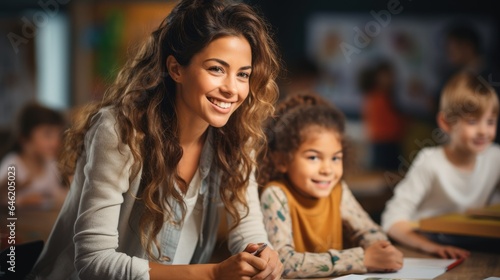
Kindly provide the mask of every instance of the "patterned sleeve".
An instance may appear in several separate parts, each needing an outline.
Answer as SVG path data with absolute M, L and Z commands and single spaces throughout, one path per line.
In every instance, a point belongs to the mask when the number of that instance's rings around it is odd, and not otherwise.
M 295 251 L 293 237 L 292 226 L 287 199 L 285 193 L 278 187 L 270 186 L 261 194 L 261 205 L 263 212 L 265 226 L 269 236 L 269 240 L 279 255 L 284 267 L 283 277 L 288 278 L 311 277 L 322 277 L 354 273 L 365 273 L 366 269 L 364 265 L 364 250 L 360 247 L 344 250 L 335 250 L 331 249 L 327 252 L 323 253 L 300 253 Z
M 361 247 L 366 248 L 377 241 L 384 240 L 388 240 L 387 235 L 382 231 L 381 227 L 374 222 L 354 197 L 352 193 L 345 182 L 342 182 L 343 192 L 342 191 L 341 212 L 344 228 L 348 232 L 346 232 L 351 238 L 351 243 Z

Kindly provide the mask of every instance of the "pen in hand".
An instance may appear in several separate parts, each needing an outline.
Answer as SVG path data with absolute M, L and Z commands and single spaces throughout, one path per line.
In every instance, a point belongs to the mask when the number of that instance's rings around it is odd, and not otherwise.
M 261 244 L 257 250 L 251 253 L 253 255 L 258 257 L 259 255 L 260 257 L 261 252 L 267 247 L 267 243 L 262 243 L 264 244 Z

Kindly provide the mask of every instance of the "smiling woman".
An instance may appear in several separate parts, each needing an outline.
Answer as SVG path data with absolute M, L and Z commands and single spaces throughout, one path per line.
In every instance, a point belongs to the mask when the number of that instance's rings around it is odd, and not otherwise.
M 179 2 L 139 51 L 124 67 L 100 104 L 90 107 L 84 122 L 68 131 L 63 158 L 66 176 L 74 174 L 69 194 L 47 244 L 30 276 L 45 279 L 247 279 L 279 279 L 283 267 L 275 251 L 268 247 L 257 256 L 250 254 L 262 243 L 268 243 L 262 219 L 254 177 L 255 161 L 252 155 L 261 150 L 266 140 L 260 123 L 271 114 L 277 95 L 276 78 L 278 71 L 278 61 L 273 40 L 269 36 L 266 23 L 246 4 L 227 4 L 223 1 L 184 0 Z M 218 264 L 206 264 L 214 249 L 219 219 L 218 205 L 224 205 L 231 228 L 227 241 L 233 256 Z
M 172 55 L 167 58 L 167 66 L 169 74 L 178 83 L 176 104 L 177 114 L 181 124 L 191 127 L 199 127 L 203 132 L 208 124 L 218 128 L 225 125 L 232 113 L 242 104 L 249 94 L 249 79 L 251 72 L 252 59 L 251 48 L 247 40 L 240 36 L 226 36 L 214 40 L 200 52 L 194 55 L 189 65 L 182 67 Z

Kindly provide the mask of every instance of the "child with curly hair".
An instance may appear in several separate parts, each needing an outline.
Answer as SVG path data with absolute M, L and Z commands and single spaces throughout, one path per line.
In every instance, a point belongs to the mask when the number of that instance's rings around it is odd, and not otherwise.
M 402 254 L 389 242 L 387 237 L 362 208 L 353 196 L 346 183 L 342 181 L 345 143 L 344 131 L 345 123 L 343 114 L 333 106 L 313 95 L 297 95 L 289 98 L 277 107 L 277 117 L 268 123 L 267 132 L 269 141 L 267 154 L 260 153 L 259 184 L 266 185 L 260 199 L 266 228 L 270 242 L 277 251 L 284 265 L 284 278 L 323 277 L 352 273 L 364 273 L 368 271 L 392 271 L 402 268 Z M 345 249 L 343 242 L 343 233 L 347 234 L 359 247 Z

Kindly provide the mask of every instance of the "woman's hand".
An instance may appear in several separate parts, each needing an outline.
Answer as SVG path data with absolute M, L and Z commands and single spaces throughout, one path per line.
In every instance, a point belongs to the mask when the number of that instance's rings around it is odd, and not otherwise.
M 263 260 L 250 254 L 246 252 L 242 252 L 229 258 L 215 266 L 214 275 L 214 279 L 228 280 L 235 279 L 242 279 L 249 280 L 252 276 L 257 274 L 260 270 L 264 269 L 266 265 Z
M 402 268 L 403 262 L 403 254 L 397 249 L 388 241 L 383 240 L 375 243 L 365 249 L 364 262 L 365 266 L 369 272 L 378 271 L 382 271 L 387 272 L 392 271 L 396 271 Z
M 219 279 L 223 280 L 226 279 L 230 280 L 235 279 L 243 279 L 248 280 L 259 273 L 267 270 L 268 265 L 266 260 L 260 257 L 255 256 L 250 253 L 257 249 L 258 245 L 253 244 L 249 244 L 245 250 L 245 251 L 235 255 L 216 265 L 214 272 L 214 279 Z
M 425 252 L 433 254 L 445 259 L 446 259 L 453 258 L 451 259 L 465 258 L 469 257 L 470 253 L 469 251 L 456 247 L 453 246 L 441 245 L 433 242 L 424 246 L 421 249 Z
M 258 274 L 253 276 L 251 279 L 254 280 L 259 280 L 264 279 L 269 280 L 280 279 L 283 271 L 283 265 L 279 259 L 279 256 L 277 252 L 267 247 L 260 253 L 259 258 L 265 261 L 266 265 L 265 269 L 261 270 Z M 259 245 L 255 244 L 250 244 L 246 247 L 245 251 L 250 253 L 254 252 L 258 249 Z

